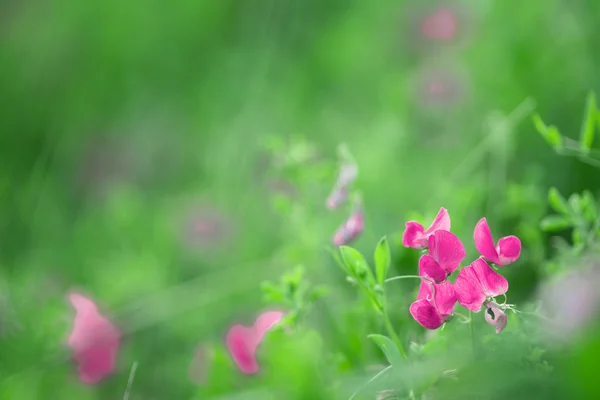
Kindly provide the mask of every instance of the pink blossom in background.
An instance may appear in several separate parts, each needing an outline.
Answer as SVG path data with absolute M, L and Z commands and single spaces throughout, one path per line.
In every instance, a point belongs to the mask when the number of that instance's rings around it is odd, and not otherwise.
M 430 14 L 424 17 L 420 24 L 420 33 L 425 37 L 432 40 L 449 41 L 456 37 L 458 29 L 458 20 L 454 11 L 448 8 L 441 7 L 437 9 Z
M 101 315 L 93 301 L 79 294 L 71 293 L 69 299 L 76 312 L 74 319 L 73 329 L 67 342 L 73 351 L 73 357 L 78 364 L 79 380 L 85 383 L 97 383 L 111 374 L 114 370 L 121 339 L 121 333 L 108 319 Z
M 488 260 L 500 266 L 505 266 L 515 261 L 519 258 L 521 250 L 521 241 L 515 236 L 508 236 L 500 238 L 496 247 L 490 230 L 486 218 L 482 218 L 477 224 L 474 230 L 474 236 L 475 246 L 478 252 Z
M 423 225 L 415 221 L 410 221 L 406 222 L 406 228 L 403 234 L 402 242 L 405 247 L 417 249 L 427 248 L 429 237 L 439 230 L 450 231 L 451 223 L 449 215 L 446 209 L 442 207 L 439 211 L 434 220 L 427 230 L 424 229 Z
M 233 359 L 236 364 L 244 374 L 253 374 L 258 372 L 259 368 L 256 358 L 256 352 L 258 347 L 267 331 L 269 330 L 283 318 L 284 313 L 280 311 L 268 311 L 258 316 L 253 326 L 249 327 L 237 324 L 231 327 L 226 336 L 226 345 Z
M 425 328 L 431 330 L 437 329 L 443 325 L 452 313 L 457 299 L 456 293 L 453 285 L 448 281 L 441 284 L 434 284 L 426 281 L 422 281 L 416 301 L 412 303 L 409 309 L 411 316 L 421 325 Z
M 480 257 L 472 263 L 461 270 L 458 275 L 454 285 L 459 303 L 466 308 L 474 312 L 479 312 L 483 304 L 487 298 L 503 295 L 508 291 L 508 281 L 502 276 L 495 271 Z
M 339 246 L 346 245 L 355 240 L 364 230 L 365 224 L 364 214 L 361 207 L 357 207 L 351 215 L 335 232 L 332 240 L 334 245 Z
M 218 209 L 209 205 L 197 205 L 192 207 L 185 217 L 185 222 L 184 239 L 190 249 L 201 251 L 211 251 L 232 241 L 233 231 L 234 226 L 233 221 Z
M 469 76 L 467 73 L 459 71 L 455 65 L 436 65 L 433 67 L 423 67 L 415 78 L 414 83 L 414 94 L 415 102 L 419 105 L 422 110 L 432 111 L 434 110 L 455 109 L 461 106 L 467 97 Z
M 358 168 L 356 164 L 352 163 L 345 163 L 341 165 L 337 179 L 331 192 L 326 201 L 327 207 L 330 209 L 336 209 L 347 200 L 349 196 L 350 186 L 356 179 L 358 175 Z
M 419 261 L 419 274 L 430 278 L 437 283 L 445 281 L 448 276 L 458 268 L 460 264 L 466 256 L 466 252 L 464 247 L 459 238 L 450 232 L 443 230 L 437 230 L 428 239 L 428 244 L 429 254 L 422 255 Z
M 507 317 L 503 310 L 498 307 L 498 305 L 492 302 L 487 302 L 484 317 L 487 323 L 495 327 L 496 334 L 498 334 L 506 327 L 507 323 Z

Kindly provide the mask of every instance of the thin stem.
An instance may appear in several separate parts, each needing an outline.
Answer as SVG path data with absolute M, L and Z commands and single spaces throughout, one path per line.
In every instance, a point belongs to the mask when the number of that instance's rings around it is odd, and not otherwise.
M 128 400 L 131 389 L 132 383 L 138 366 L 138 362 L 134 360 L 134 362 L 131 369 L 127 385 L 126 392 L 125 392 L 123 400 Z
M 471 337 L 472 349 L 473 353 L 473 357 L 475 357 L 476 351 L 475 339 L 473 322 L 472 313 L 471 309 L 470 311 L 469 309 L 469 328 Z
M 400 339 L 396 333 L 391 323 L 389 316 L 387 312 L 387 307 L 384 307 L 382 311 L 384 322 L 386 326 L 387 331 L 391 338 L 396 344 L 401 355 L 406 359 L 408 358 L 407 354 L 402 343 Z
M 386 283 L 397 280 L 404 279 L 427 279 L 423 277 L 418 275 L 403 275 L 401 276 L 397 276 L 389 278 L 384 281 L 384 283 Z
M 378 373 L 362 386 L 355 392 L 352 394 L 348 400 L 352 400 L 364 389 L 370 384 L 376 380 L 380 377 L 388 372 L 392 369 L 391 365 L 385 368 Z

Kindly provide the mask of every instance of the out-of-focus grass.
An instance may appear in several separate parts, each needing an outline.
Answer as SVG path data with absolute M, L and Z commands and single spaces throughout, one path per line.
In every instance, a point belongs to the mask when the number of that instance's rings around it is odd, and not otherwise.
M 537 110 L 571 137 L 577 137 L 585 91 L 599 87 L 596 25 L 600 17 L 600 5 L 593 1 L 498 1 L 421 3 L 410 1 L 190 1 L 169 3 L 53 1 L 0 4 L 0 163 L 0 322 L 0 397 L 10 399 L 58 398 L 62 399 L 115 398 L 124 392 L 132 361 L 140 362 L 130 398 L 191 398 L 199 389 L 188 380 L 187 369 L 199 341 L 222 346 L 224 332 L 233 321 L 249 322 L 261 307 L 259 282 L 279 275 L 286 266 L 270 260 L 274 251 L 291 239 L 284 222 L 272 214 L 259 166 L 262 144 L 271 135 L 303 134 L 333 159 L 335 145 L 343 139 L 353 151 L 361 168 L 359 182 L 366 199 L 367 229 L 356 247 L 368 249 L 384 234 L 398 231 L 412 209 L 429 214 L 442 205 L 451 210 L 460 237 L 469 237 L 474 222 L 484 214 L 510 232 L 523 216 L 509 211 L 530 207 L 529 216 L 541 210 L 546 185 L 556 185 L 566 193 L 599 185 L 599 175 L 588 166 L 552 156 L 527 120 L 517 121 L 510 131 L 512 143 L 504 136 L 490 147 L 490 117 L 495 109 L 507 115 L 527 98 L 534 98 Z M 72 313 L 64 294 L 74 288 L 91 294 L 127 333 L 115 376 L 94 389 L 78 384 L 64 344 Z M 319 329 L 332 353 L 342 351 L 355 366 L 373 362 L 379 355 L 365 339 L 374 327 L 350 294 L 343 292 L 333 295 L 310 322 Z M 294 360 L 280 361 L 280 375 L 263 379 L 241 378 L 225 354 L 220 355 L 210 377 L 221 394 L 239 392 L 240 398 L 265 398 L 260 385 L 297 385 L 308 388 L 287 398 L 315 398 L 326 382 L 299 383 L 307 370 Z M 435 4 L 447 4 L 465 12 L 463 41 L 444 46 L 428 43 L 413 28 L 415 18 Z M 192 247 L 184 239 L 187 210 L 208 205 L 224 215 L 233 230 L 216 245 Z M 454 74 L 461 95 L 442 107 L 424 104 L 420 79 L 430 71 Z M 515 297 L 525 300 L 536 283 L 543 238 L 532 234 L 529 241 L 539 258 L 524 254 L 524 262 L 508 274 Z M 304 251 L 314 279 L 342 285 L 343 279 L 326 254 L 314 249 Z M 416 331 L 403 305 L 412 295 L 410 286 L 399 284 L 394 319 L 402 336 Z M 314 236 L 325 241 L 340 219 L 315 208 Z M 318 183 L 307 201 L 317 208 L 328 191 L 327 183 Z M 411 271 L 416 260 L 396 249 L 397 270 Z M 572 359 L 579 371 L 587 371 L 589 359 Z M 319 360 L 321 352 L 308 348 L 300 352 Z

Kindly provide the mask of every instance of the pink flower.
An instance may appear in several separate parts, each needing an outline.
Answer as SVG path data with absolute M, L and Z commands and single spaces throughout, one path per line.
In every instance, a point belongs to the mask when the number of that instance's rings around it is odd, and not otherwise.
M 256 358 L 256 351 L 266 332 L 272 328 L 283 317 L 284 313 L 280 311 L 268 311 L 259 316 L 252 327 L 247 327 L 238 324 L 231 327 L 226 336 L 226 345 L 236 364 L 244 374 L 253 374 L 259 371 L 259 367 Z
M 348 199 L 349 187 L 356 179 L 358 175 L 358 167 L 353 163 L 344 163 L 340 168 L 339 174 L 335 184 L 331 192 L 326 201 L 327 207 L 330 209 L 336 209 Z
M 419 275 L 431 278 L 437 283 L 442 283 L 454 271 L 455 271 L 466 256 L 466 252 L 464 247 L 459 238 L 450 232 L 443 230 L 438 230 L 428 237 L 429 253 L 422 256 L 419 261 Z
M 497 247 L 495 244 L 489 227 L 486 218 L 482 218 L 477 224 L 474 230 L 474 236 L 475 246 L 478 252 L 490 261 L 500 266 L 505 266 L 515 261 L 519 258 L 521 250 L 521 241 L 515 236 L 508 236 L 499 239 Z
M 486 305 L 486 310 L 484 315 L 486 322 L 496 328 L 496 334 L 498 334 L 506 327 L 507 323 L 507 317 L 505 313 L 493 302 L 487 302 Z
M 354 240 L 363 232 L 365 223 L 364 214 L 361 207 L 357 207 L 351 216 L 338 228 L 333 237 L 333 243 L 337 246 L 346 245 Z
M 416 301 L 411 304 L 410 308 L 410 312 L 413 318 L 421 325 L 427 329 L 432 330 L 438 329 L 446 322 L 453 311 L 454 306 L 457 300 L 455 290 L 452 284 L 448 281 L 441 284 L 434 284 L 426 281 L 422 281 Z
M 97 307 L 93 301 L 79 294 L 73 293 L 68 296 L 76 312 L 73 329 L 69 338 L 68 342 L 74 353 L 74 358 L 78 364 L 79 380 L 85 383 L 95 383 L 105 378 L 114 371 L 117 354 L 120 345 L 121 333 L 115 326 L 99 313 Z
M 480 257 L 470 265 L 463 268 L 459 273 L 455 282 L 455 286 L 458 302 L 468 309 L 474 312 L 479 312 L 483 304 L 487 298 L 498 296 L 506 293 L 508 289 L 508 283 L 506 279 L 495 271 Z
M 451 223 L 449 215 L 446 209 L 442 207 L 438 213 L 430 227 L 426 231 L 421 224 L 415 221 L 410 221 L 406 222 L 406 228 L 404 232 L 402 241 L 404 246 L 407 247 L 417 249 L 421 249 L 426 247 L 428 243 L 428 238 L 434 233 L 439 230 L 450 231 Z
M 447 8 L 440 8 L 423 19 L 420 25 L 420 31 L 423 36 L 429 39 L 445 41 L 451 40 L 456 36 L 458 23 L 457 18 L 454 12 Z

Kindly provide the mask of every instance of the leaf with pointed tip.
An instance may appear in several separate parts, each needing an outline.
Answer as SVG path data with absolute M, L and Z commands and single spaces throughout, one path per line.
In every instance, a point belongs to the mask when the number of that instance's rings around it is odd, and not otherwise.
M 383 335 L 376 334 L 372 334 L 367 336 L 374 341 L 376 345 L 380 348 L 393 368 L 401 368 L 405 365 L 405 361 L 398 348 L 394 342 L 388 337 Z
M 379 285 L 383 285 L 390 267 L 391 259 L 390 250 L 388 242 L 385 236 L 378 242 L 374 255 L 376 271 L 377 281 Z

